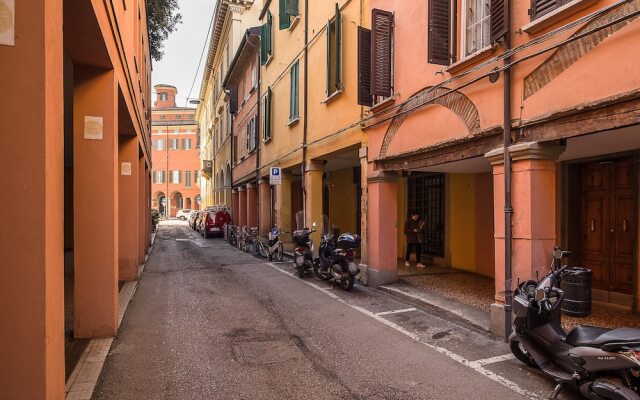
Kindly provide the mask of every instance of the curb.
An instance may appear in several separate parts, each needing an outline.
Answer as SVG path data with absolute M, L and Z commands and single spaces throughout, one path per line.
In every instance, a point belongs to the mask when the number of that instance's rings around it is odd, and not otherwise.
M 411 293 L 406 288 L 394 287 L 391 285 L 378 286 L 378 289 L 394 297 L 430 311 L 443 318 L 455 322 L 460 322 L 464 324 L 469 325 L 486 333 L 491 333 L 490 328 L 490 318 L 486 318 L 479 317 L 478 313 L 470 313 L 477 315 L 472 315 L 468 312 L 470 306 L 463 305 L 453 300 L 438 296 L 430 296 L 427 294 L 421 295 L 417 293 Z

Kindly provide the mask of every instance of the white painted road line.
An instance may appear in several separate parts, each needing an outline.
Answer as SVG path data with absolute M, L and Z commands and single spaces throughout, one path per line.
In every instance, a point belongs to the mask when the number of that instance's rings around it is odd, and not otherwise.
M 389 311 L 381 312 L 376 313 L 377 316 L 390 315 L 400 313 L 404 313 L 409 312 L 416 311 L 416 308 L 405 308 L 407 309 L 402 309 Z
M 421 344 L 444 355 L 453 360 L 471 369 L 521 395 L 532 399 L 543 400 L 544 398 L 521 387 L 516 383 L 483 367 L 486 364 L 481 364 L 477 361 L 471 361 L 445 348 L 431 344 L 425 341 L 418 335 L 370 311 L 358 306 L 347 303 L 345 300 L 332 293 L 328 292 L 321 287 L 305 280 L 299 280 L 312 287 L 359 312 L 370 317 Z M 293 275 L 277 267 L 271 262 L 266 264 L 278 271 L 290 276 L 294 276 Z M 492 359 L 480 360 L 479 361 L 493 360 Z
M 506 354 L 489 358 L 473 361 L 470 363 L 474 365 L 480 366 L 497 363 L 510 360 L 515 359 L 514 355 L 510 353 Z

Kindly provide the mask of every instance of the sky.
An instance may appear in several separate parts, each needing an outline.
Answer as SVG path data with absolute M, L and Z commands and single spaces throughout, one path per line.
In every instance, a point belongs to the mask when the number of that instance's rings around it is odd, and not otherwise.
M 152 84 L 167 84 L 177 87 L 178 91 L 176 102 L 179 107 L 184 107 L 195 76 L 196 78 L 190 97 L 196 99 L 199 95 L 203 67 L 206 62 L 206 50 L 196 77 L 196 70 L 206 39 L 212 15 L 214 11 L 216 0 L 178 0 L 182 22 L 164 43 L 164 56 L 160 62 L 153 61 Z M 152 94 L 155 103 L 155 90 Z M 187 105 L 194 108 L 196 105 Z

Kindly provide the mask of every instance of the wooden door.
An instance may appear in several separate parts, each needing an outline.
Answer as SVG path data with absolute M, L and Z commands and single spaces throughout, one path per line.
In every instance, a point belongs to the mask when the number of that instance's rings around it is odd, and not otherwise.
M 593 273 L 592 287 L 595 289 L 626 294 L 631 294 L 633 289 L 635 232 L 636 213 L 634 192 L 635 186 L 635 166 L 633 160 L 621 160 L 614 162 L 601 162 L 586 164 L 583 169 L 582 190 L 582 216 L 581 220 L 582 240 L 582 258 L 584 266 L 591 269 Z

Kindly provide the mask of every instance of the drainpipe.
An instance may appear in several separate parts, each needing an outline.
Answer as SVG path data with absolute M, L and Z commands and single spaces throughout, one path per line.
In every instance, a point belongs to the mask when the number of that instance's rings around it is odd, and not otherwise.
M 503 142 L 505 201 L 504 211 L 505 227 L 505 285 L 504 289 L 505 295 L 505 319 L 504 323 L 505 333 L 505 341 L 507 341 L 511 332 L 512 296 L 512 216 L 513 212 L 512 203 L 512 190 L 511 192 L 512 181 L 511 160 L 509 150 L 511 143 L 511 68 L 504 69 L 504 120 L 503 120 L 504 132 Z M 505 1 L 505 23 L 508 29 L 504 39 L 505 51 L 509 51 L 511 47 L 511 12 L 510 1 Z M 503 61 L 507 66 L 510 62 L 510 56 Z
M 303 85 L 304 89 L 303 108 L 304 106 L 303 123 L 303 138 L 302 149 L 303 153 L 302 160 L 302 177 L 303 211 L 303 227 L 308 227 L 307 218 L 306 199 L 307 197 L 305 171 L 306 167 L 307 149 L 307 111 L 308 97 L 307 93 L 308 83 L 308 30 L 309 26 L 308 22 L 309 18 L 308 17 L 309 13 L 308 11 L 309 1 L 305 0 L 305 13 L 304 17 L 305 21 L 304 38 L 304 81 Z

